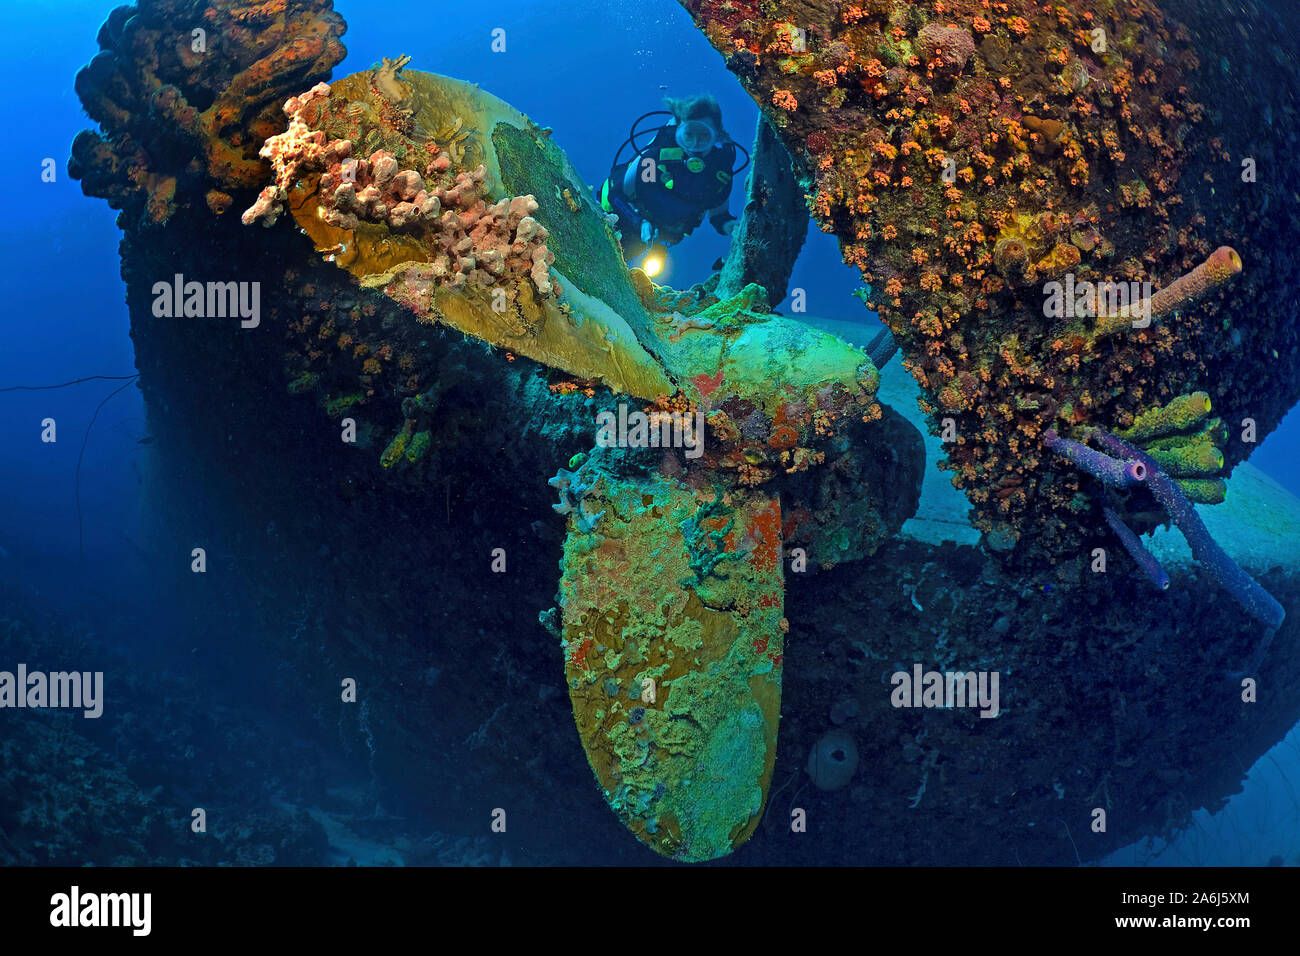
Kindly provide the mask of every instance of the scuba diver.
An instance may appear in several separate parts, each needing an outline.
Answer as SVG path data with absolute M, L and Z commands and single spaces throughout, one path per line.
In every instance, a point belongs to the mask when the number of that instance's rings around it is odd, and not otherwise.
M 730 236 L 737 220 L 727 209 L 733 179 L 749 164 L 749 153 L 732 141 L 723 128 L 720 106 L 713 95 L 699 95 L 681 99 L 665 98 L 666 109 L 644 114 L 633 123 L 629 136 L 617 151 L 608 176 L 596 194 L 602 210 L 616 215 L 624 256 L 629 261 L 645 252 L 641 267 L 652 277 L 663 269 L 667 247 L 681 241 L 699 225 L 706 214 L 717 233 Z M 640 123 L 653 116 L 669 117 L 660 127 L 637 130 Z M 643 147 L 636 140 L 652 132 L 655 136 Z M 745 153 L 744 163 L 734 169 L 738 150 Z M 635 155 L 623 162 L 622 154 L 631 145 Z

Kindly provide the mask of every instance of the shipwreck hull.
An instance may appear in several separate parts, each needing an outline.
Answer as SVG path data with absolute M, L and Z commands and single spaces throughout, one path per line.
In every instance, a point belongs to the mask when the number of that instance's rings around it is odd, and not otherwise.
M 1010 575 L 1004 553 L 895 536 L 917 504 L 919 437 L 905 417 L 874 402 L 877 371 L 837 341 L 765 314 L 752 287 L 704 308 L 620 273 L 608 276 L 638 345 L 663 367 L 733 443 L 704 462 L 736 496 L 731 515 L 710 515 L 711 484 L 646 456 L 611 465 L 590 503 L 559 518 L 548 485 L 592 450 L 595 415 L 626 398 L 605 385 L 648 393 L 658 371 L 618 378 L 590 365 L 591 349 L 559 375 L 494 339 L 495 349 L 444 326 L 416 321 L 405 304 L 317 255 L 332 244 L 288 226 L 250 230 L 208 186 L 252 204 L 254 183 L 151 175 L 132 178 L 83 139 L 78 162 L 89 190 L 123 208 L 122 266 L 140 376 L 158 457 L 154 551 L 165 556 L 206 548 L 208 572 L 161 560 L 158 575 L 197 609 L 190 639 L 219 667 L 238 668 L 238 647 L 219 652 L 224 634 L 245 634 L 283 664 L 275 679 L 287 700 L 302 702 L 386 811 L 464 833 L 486 833 L 501 809 L 524 862 L 655 862 L 623 827 L 667 858 L 755 863 L 1063 863 L 1095 860 L 1129 841 L 1185 825 L 1192 808 L 1219 806 L 1246 769 L 1300 717 L 1300 646 L 1292 613 L 1260 668 L 1256 703 L 1225 675 L 1247 661 L 1261 634 L 1201 571 L 1180 567 L 1162 595 L 1116 565 L 1108 575 L 1087 575 L 1078 546 L 1093 544 L 1090 525 L 1024 526 L 1034 557 Z M 1277 285 L 1237 285 L 1226 305 L 1266 315 L 1245 340 L 1276 350 L 1269 373 L 1245 370 L 1261 387 L 1229 408 L 1256 407 L 1262 435 L 1294 398 L 1295 332 L 1279 330 L 1276 289 L 1294 291 L 1295 209 L 1238 221 L 1221 209 L 1225 226 L 1245 236 L 1247 272 Z M 631 603 L 667 631 L 714 632 L 689 680 L 676 659 L 646 657 L 703 702 L 713 682 L 736 692 L 686 745 L 664 718 L 633 715 L 647 688 L 623 663 Z M 890 675 L 913 667 L 1000 672 L 1001 713 L 892 707 Z M 155 285 L 173 278 L 260 283 L 261 321 L 157 315 Z M 677 766 L 642 780 L 640 733 L 737 771 L 718 818 L 690 806 L 705 780 Z M 807 786 L 808 755 L 833 725 L 856 740 L 860 768 L 847 786 L 825 791 Z M 663 582 L 644 574 L 609 584 L 652 559 L 633 550 L 657 534 L 668 549 Z M 1297 582 L 1289 572 L 1251 569 L 1286 608 L 1297 607 Z M 832 357 L 835 374 L 823 382 L 793 359 L 804 348 Z M 678 789 L 652 813 L 637 803 L 667 779 Z M 323 75 L 317 61 L 290 73 L 295 95 Z M 1228 116 L 1232 96 L 1211 84 L 1199 93 Z M 785 395 L 764 387 L 766 366 L 794 382 Z M 1263 70 L 1244 72 L 1259 97 L 1277 90 Z M 557 188 L 543 215 L 577 215 Z M 357 80 L 353 93 L 382 113 L 376 94 Z M 731 569 L 737 594 L 709 595 Z M 352 678 L 359 701 L 342 701 L 339 682 Z M 817 447 L 830 458 L 822 473 L 807 467 Z M 548 155 L 544 132 L 530 128 L 531 148 Z M 1244 390 L 1221 378 L 1215 400 Z M 1096 809 L 1106 810 L 1106 830 L 1091 829 Z M 674 653 L 697 650 L 681 632 Z M 553 302 L 546 322 L 569 321 Z M 314 213 L 302 191 L 295 212 Z M 819 440 L 840 412 L 835 438 Z M 1282 156 L 1289 131 L 1271 142 Z

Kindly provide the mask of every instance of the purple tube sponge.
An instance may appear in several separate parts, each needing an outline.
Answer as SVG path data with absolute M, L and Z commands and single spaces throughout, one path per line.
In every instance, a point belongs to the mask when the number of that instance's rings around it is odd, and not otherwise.
M 1277 601 L 1245 572 L 1214 541 L 1194 508 L 1175 483 L 1145 452 L 1126 441 L 1097 428 L 1090 433 L 1109 453 L 1146 466 L 1145 483 L 1186 538 L 1193 555 L 1209 572 L 1212 577 L 1254 618 L 1274 630 L 1280 626 L 1286 613 Z
M 1120 540 L 1129 554 L 1157 588 L 1166 591 L 1170 585 L 1170 579 L 1156 558 L 1144 545 L 1136 534 L 1126 525 L 1115 511 L 1108 507 L 1103 507 L 1103 514 L 1109 526 Z
M 1112 457 L 1077 441 L 1063 438 L 1052 428 L 1044 433 L 1043 444 L 1050 450 L 1066 458 L 1078 468 L 1113 487 L 1129 487 L 1145 481 L 1151 464 L 1125 458 Z

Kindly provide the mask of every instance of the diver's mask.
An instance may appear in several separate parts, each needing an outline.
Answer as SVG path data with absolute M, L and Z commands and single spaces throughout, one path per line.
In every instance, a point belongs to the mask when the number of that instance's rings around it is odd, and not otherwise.
M 678 124 L 675 133 L 676 144 L 689 154 L 700 156 L 704 155 L 715 145 L 716 135 L 713 128 L 709 123 L 698 120 L 686 120 Z

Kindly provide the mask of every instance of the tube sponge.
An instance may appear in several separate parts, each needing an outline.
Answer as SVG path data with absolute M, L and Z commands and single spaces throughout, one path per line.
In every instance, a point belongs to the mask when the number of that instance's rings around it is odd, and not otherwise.
M 1163 288 L 1152 297 L 1151 308 L 1153 317 L 1159 317 L 1196 302 L 1235 277 L 1242 271 L 1243 263 L 1238 253 L 1230 246 L 1221 246 L 1203 263 L 1190 272 Z
M 1223 469 L 1225 462 L 1222 452 L 1205 437 L 1168 447 L 1158 448 L 1151 447 L 1146 449 L 1151 458 L 1171 476 L 1176 478 L 1187 477 L 1192 478 L 1217 476 Z
M 1184 535 L 1193 555 L 1248 614 L 1275 631 L 1285 618 L 1285 611 L 1271 595 L 1235 563 L 1232 559 L 1213 539 L 1191 503 L 1176 484 L 1151 457 L 1137 447 L 1098 428 L 1090 432 L 1111 454 L 1128 456 L 1131 460 L 1147 466 L 1146 485 Z
M 1064 457 L 1081 470 L 1090 474 L 1112 487 L 1126 487 L 1138 484 L 1146 479 L 1146 466 L 1137 460 L 1126 460 L 1112 457 L 1078 442 L 1060 437 L 1053 428 L 1044 433 L 1043 444 L 1050 450 Z
M 815 786 L 824 791 L 838 790 L 845 786 L 853 777 L 859 758 L 855 742 L 851 734 L 840 728 L 833 728 L 820 738 L 814 745 L 809 755 L 807 769 Z
M 1210 396 L 1202 390 L 1185 395 L 1181 395 L 1162 406 L 1150 409 L 1137 417 L 1131 427 L 1114 432 L 1120 437 L 1133 442 L 1141 442 L 1145 439 L 1186 430 L 1201 421 L 1211 410 Z
M 1232 247 L 1222 246 L 1215 250 L 1206 261 L 1153 294 L 1150 298 L 1112 313 L 1098 316 L 1095 334 L 1099 339 L 1129 327 L 1135 317 L 1150 317 L 1154 322 L 1177 310 L 1188 308 L 1233 279 L 1242 271 L 1243 265 L 1239 255 Z
M 1226 498 L 1227 489 L 1225 480 L 1218 478 L 1208 479 L 1200 478 L 1176 479 L 1176 484 L 1187 498 L 1194 503 L 1211 505 L 1222 503 Z
M 1163 591 L 1170 587 L 1170 579 L 1156 558 L 1145 546 L 1137 535 L 1132 532 L 1115 511 L 1108 507 L 1103 507 L 1103 514 L 1107 523 L 1130 555 L 1156 588 Z

